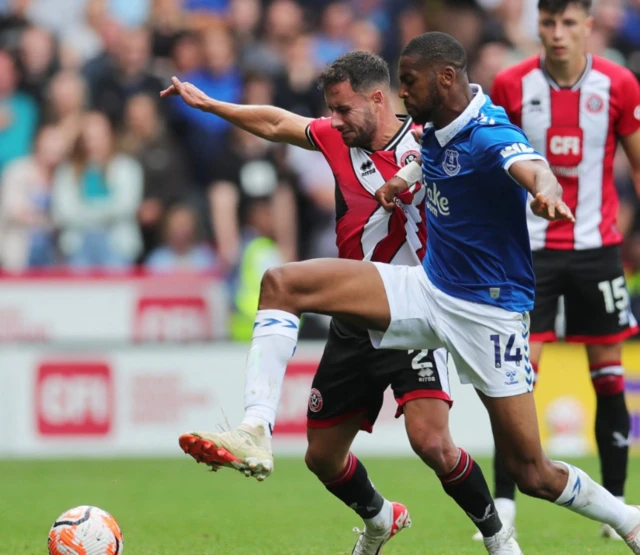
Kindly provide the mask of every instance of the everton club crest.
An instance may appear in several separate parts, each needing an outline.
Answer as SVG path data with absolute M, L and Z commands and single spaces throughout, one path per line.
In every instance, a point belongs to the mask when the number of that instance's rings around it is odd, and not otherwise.
M 456 150 L 446 149 L 444 156 L 444 160 L 442 164 L 443 169 L 448 176 L 454 176 L 458 174 L 461 168 L 459 162 L 459 154 Z

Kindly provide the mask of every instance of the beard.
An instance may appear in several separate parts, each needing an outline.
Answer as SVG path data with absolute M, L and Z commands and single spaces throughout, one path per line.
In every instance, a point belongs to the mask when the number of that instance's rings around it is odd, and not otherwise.
M 370 112 L 367 116 L 363 125 L 360 129 L 353 129 L 354 135 L 349 140 L 345 140 L 345 144 L 350 147 L 364 148 L 365 149 L 370 150 L 376 130 L 376 126 L 374 114 Z
M 434 113 L 438 111 L 442 104 L 443 100 L 442 96 L 439 91 L 436 82 L 432 81 L 429 86 L 428 96 L 421 106 L 416 106 L 412 108 L 415 113 L 412 118 L 417 124 L 424 125 L 432 121 Z

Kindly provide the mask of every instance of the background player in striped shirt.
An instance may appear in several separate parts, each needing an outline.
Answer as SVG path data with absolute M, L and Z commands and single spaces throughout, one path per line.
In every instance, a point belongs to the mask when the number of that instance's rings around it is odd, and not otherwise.
M 587 53 L 586 42 L 593 24 L 590 14 L 591 0 L 539 0 L 539 32 L 545 54 L 531 58 L 499 73 L 490 94 L 494 103 L 505 108 L 510 120 L 525 131 L 533 147 L 544 154 L 564 190 L 564 199 L 575 215 L 575 223 L 566 221 L 548 222 L 527 213 L 536 279 L 535 307 L 531 313 L 531 360 L 536 370 L 544 342 L 556 340 L 555 323 L 559 297 L 564 296 L 567 341 L 585 343 L 597 402 L 595 429 L 604 488 L 623 499 L 628 456 L 629 414 L 625 403 L 623 368 L 621 364 L 622 341 L 637 331 L 636 320 L 631 312 L 620 253 L 621 234 L 617 227 L 618 197 L 614 184 L 613 163 L 618 140 L 624 149 L 638 180 L 640 169 L 640 86 L 630 71 L 605 59 Z M 504 519 L 512 524 L 515 517 L 515 486 L 508 478 L 500 462 L 496 460 L 496 504 Z M 602 525 L 602 536 L 618 537 L 609 525 Z
M 405 506 L 386 501 L 374 488 L 362 463 L 349 450 L 358 430 L 371 430 L 382 404 L 384 390 L 391 385 L 399 406 L 398 415 L 404 412 L 407 433 L 414 451 L 438 474 L 445 490 L 483 531 L 489 553 L 521 553 L 517 545 L 502 528 L 481 469 L 468 454 L 454 445 L 447 426 L 450 402 L 445 350 L 375 350 L 366 331 L 335 318 L 332 322 L 328 342 L 312 386 L 308 412 L 308 448 L 305 461 L 330 492 L 356 511 L 366 522 L 353 554 L 378 554 L 381 545 L 410 522 Z M 193 107 L 219 115 L 237 126 L 266 139 L 321 151 L 336 177 L 337 241 L 340 258 L 420 266 L 425 250 L 426 235 L 424 207 L 425 190 L 417 183 L 398 199 L 398 209 L 390 213 L 381 207 L 374 194 L 398 169 L 419 157 L 419 145 L 411 132 L 414 127 L 411 118 L 394 115 L 388 66 L 380 57 L 362 51 L 344 55 L 327 68 L 320 79 L 332 117 L 311 120 L 272 106 L 241 106 L 213 100 L 193 86 L 174 79 L 172 87 L 162 95 L 177 93 Z M 181 446 L 197 460 L 217 466 L 229 466 L 264 479 L 273 468 L 270 441 L 285 368 L 256 361 L 254 357 L 266 361 L 282 348 L 289 356 L 294 343 L 288 339 L 282 347 L 278 333 L 297 337 L 298 317 L 274 310 L 263 311 L 254 329 L 254 346 L 250 352 L 245 396 L 246 416 L 240 430 L 220 434 L 194 433 L 181 437 Z M 252 471 L 244 462 L 247 454 L 261 461 Z M 247 440 L 260 448 L 247 451 Z

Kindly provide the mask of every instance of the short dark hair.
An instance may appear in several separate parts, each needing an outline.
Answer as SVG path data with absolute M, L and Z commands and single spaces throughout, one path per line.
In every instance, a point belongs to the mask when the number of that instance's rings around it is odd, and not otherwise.
M 355 51 L 343 55 L 338 58 L 325 69 L 318 78 L 319 87 L 324 90 L 328 87 L 346 81 L 350 83 L 352 89 L 357 92 L 362 92 L 379 85 L 390 87 L 390 74 L 388 64 L 378 55 L 362 51 Z
M 538 5 L 538 10 L 543 10 L 552 14 L 558 14 L 564 12 L 570 4 L 574 4 L 584 9 L 585 12 L 590 13 L 592 6 L 592 0 L 539 0 Z
M 466 73 L 467 67 L 467 56 L 465 51 L 461 44 L 452 36 L 441 32 L 428 32 L 414 38 L 406 45 L 400 56 L 416 57 L 421 61 L 428 64 L 435 64 L 448 65 L 463 73 Z

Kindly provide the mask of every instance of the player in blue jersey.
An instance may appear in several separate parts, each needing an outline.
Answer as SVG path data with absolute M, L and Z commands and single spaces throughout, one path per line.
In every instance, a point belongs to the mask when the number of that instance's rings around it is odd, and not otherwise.
M 422 170 L 414 177 L 402 171 L 375 194 L 386 209 L 396 209 L 395 196 L 420 178 L 428 188 L 428 243 L 424 269 L 352 260 L 326 259 L 289 264 L 265 273 L 247 366 L 248 388 L 242 434 L 235 430 L 221 434 L 199 433 L 213 440 L 212 451 L 243 472 L 266 475 L 272 470 L 272 454 L 263 432 L 272 425 L 287 364 L 295 350 L 300 315 L 305 312 L 328 314 L 369 330 L 375 346 L 402 349 L 446 347 L 453 356 L 462 381 L 475 386 L 489 413 L 498 449 L 512 478 L 523 492 L 553 502 L 589 518 L 609 524 L 622 535 L 633 552 L 640 554 L 640 510 L 622 503 L 575 466 L 550 461 L 542 451 L 532 393 L 532 374 L 528 358 L 528 311 L 533 305 L 533 274 L 525 213 L 528 191 L 533 195 L 532 208 L 537 215 L 550 219 L 574 219 L 562 199 L 562 189 L 541 156 L 532 149 L 523 133 L 476 87 L 468 83 L 464 48 L 449 35 L 429 32 L 410 41 L 400 59 L 401 95 L 411 116 L 429 125 L 423 137 Z M 521 553 L 510 534 L 504 527 L 487 546 L 489 553 Z M 473 461 L 452 465 L 451 480 L 463 478 L 474 466 Z M 492 517 L 493 505 L 487 505 L 483 515 L 473 515 L 478 520 Z M 238 458 L 223 445 L 238 445 Z M 434 453 L 443 446 L 433 445 Z

